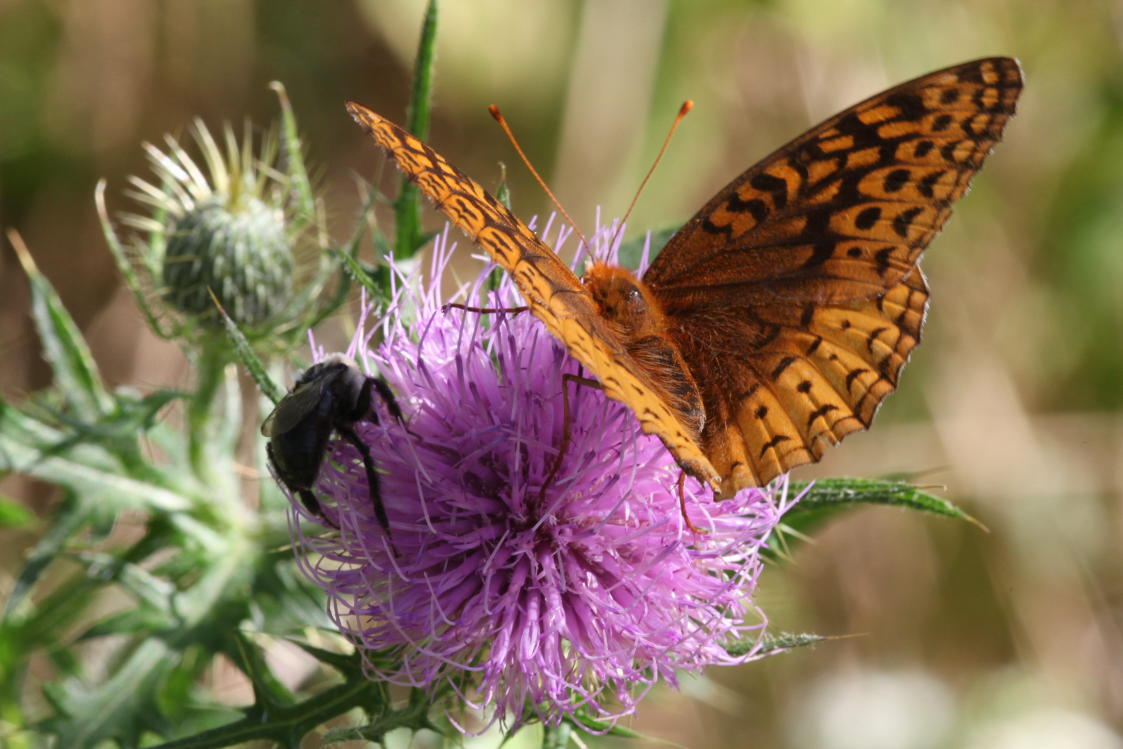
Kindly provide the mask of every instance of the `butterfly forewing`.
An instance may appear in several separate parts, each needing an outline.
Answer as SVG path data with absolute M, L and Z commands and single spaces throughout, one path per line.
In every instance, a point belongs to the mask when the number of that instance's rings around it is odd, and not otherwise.
M 395 124 L 357 103 L 347 102 L 348 111 L 395 163 L 454 224 L 489 253 L 498 264 L 515 275 L 520 289 L 540 303 L 546 298 L 547 287 L 580 289 L 580 281 L 564 263 L 522 222 L 478 184 L 424 143 Z
M 901 281 L 950 214 L 950 203 L 962 195 L 1011 116 L 1022 83 L 1018 62 L 1009 58 L 989 58 L 938 71 L 890 89 L 832 117 L 754 165 L 711 199 L 668 243 L 643 278 L 671 308 L 743 304 L 745 300 L 825 303 L 878 296 Z

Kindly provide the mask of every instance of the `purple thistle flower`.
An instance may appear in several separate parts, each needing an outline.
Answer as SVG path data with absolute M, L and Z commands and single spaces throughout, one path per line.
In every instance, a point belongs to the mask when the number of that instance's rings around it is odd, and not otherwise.
M 677 670 L 698 671 L 707 665 L 740 663 L 756 657 L 755 649 L 734 658 L 722 645 L 733 640 L 760 639 L 767 620 L 750 599 L 763 564 L 759 552 L 788 505 L 785 490 L 745 490 L 733 499 L 715 503 L 708 489 L 687 480 L 686 501 L 692 522 L 709 532 L 698 536 L 683 525 L 676 486 L 680 470 L 657 437 L 644 435 L 630 410 L 591 387 L 570 385 L 570 444 L 556 476 L 544 486 L 563 436 L 562 374 L 581 368 L 533 315 L 442 310 L 440 287 L 452 249 L 446 231 L 436 240 L 429 280 L 395 267 L 394 302 L 382 320 L 383 343 L 369 349 L 362 324 L 347 354 L 381 373 L 397 395 L 406 424 L 383 417 L 379 426 L 361 421 L 356 427 L 381 471 L 381 493 L 391 527 L 393 550 L 376 520 L 359 454 L 343 440 L 336 441 L 316 484 L 321 503 L 339 532 L 308 535 L 299 519 L 318 521 L 297 502 L 292 503 L 298 556 L 306 573 L 329 594 L 329 612 L 341 631 L 359 646 L 370 677 L 432 690 L 448 685 L 471 707 L 493 709 L 492 720 L 513 716 L 516 724 L 536 716 L 551 725 L 576 714 L 609 721 L 633 711 L 640 696 L 660 680 L 675 685 Z M 523 302 L 506 273 L 495 292 L 481 293 L 489 268 L 474 282 L 467 299 L 485 298 L 488 308 L 514 308 Z M 595 234 L 594 246 L 607 245 L 610 229 Z

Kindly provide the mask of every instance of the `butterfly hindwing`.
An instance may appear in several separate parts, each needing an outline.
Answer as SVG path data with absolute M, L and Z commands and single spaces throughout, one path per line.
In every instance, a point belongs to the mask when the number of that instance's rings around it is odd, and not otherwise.
M 902 282 L 881 297 L 836 306 L 734 308 L 740 319 L 754 321 L 740 327 L 741 339 L 765 340 L 759 347 L 744 347 L 735 354 L 714 352 L 713 338 L 701 338 L 696 345 L 683 346 L 682 352 L 693 372 L 698 366 L 718 368 L 722 376 L 699 380 L 708 420 L 703 431 L 703 448 L 720 474 L 731 479 L 722 487 L 725 495 L 747 486 L 761 485 L 796 466 L 819 460 L 826 445 L 835 444 L 852 431 L 867 428 L 885 397 L 895 389 L 902 368 L 919 340 L 928 298 L 925 280 L 917 267 Z M 722 325 L 727 336 L 739 332 L 734 325 Z M 714 328 L 703 326 L 702 335 Z

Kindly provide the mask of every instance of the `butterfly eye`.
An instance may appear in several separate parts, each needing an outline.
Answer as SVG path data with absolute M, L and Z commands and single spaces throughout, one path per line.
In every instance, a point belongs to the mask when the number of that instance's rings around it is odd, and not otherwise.
M 604 317 L 622 322 L 642 314 L 646 307 L 644 297 L 635 280 L 622 271 L 604 275 L 589 275 L 583 281 Z

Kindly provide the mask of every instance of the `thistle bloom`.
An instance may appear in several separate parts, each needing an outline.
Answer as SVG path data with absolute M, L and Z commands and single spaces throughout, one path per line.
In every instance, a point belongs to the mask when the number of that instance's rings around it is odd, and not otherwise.
M 675 685 L 678 670 L 697 671 L 708 665 L 740 663 L 757 656 L 756 647 L 734 658 L 723 645 L 736 641 L 760 642 L 766 618 L 750 599 L 762 567 L 761 549 L 788 504 L 784 493 L 753 489 L 720 503 L 692 480 L 686 482 L 686 503 L 691 521 L 708 532 L 696 535 L 684 524 L 676 491 L 680 470 L 659 439 L 642 433 L 632 411 L 591 387 L 569 385 L 569 446 L 555 475 L 549 478 L 563 437 L 563 373 L 578 374 L 581 368 L 533 315 L 442 309 L 440 285 L 452 247 L 446 232 L 436 242 L 429 281 L 396 268 L 394 303 L 381 321 L 382 343 L 371 349 L 361 329 L 347 353 L 384 375 L 405 413 L 404 426 L 382 413 L 380 426 L 361 421 L 356 427 L 380 468 L 382 499 L 390 520 L 392 547 L 377 522 L 358 453 L 338 440 L 316 486 L 327 515 L 339 531 L 315 536 L 306 530 L 316 518 L 294 501 L 297 554 L 307 574 L 328 593 L 330 612 L 340 630 L 360 647 L 371 678 L 459 694 L 468 705 L 491 711 L 492 720 L 512 716 L 515 724 L 536 717 L 553 725 L 568 717 L 611 720 L 633 711 L 641 694 L 661 680 Z M 506 273 L 496 290 L 484 296 L 485 271 L 467 295 L 497 309 L 520 306 L 523 302 Z M 597 232 L 593 246 L 608 245 L 610 230 Z

